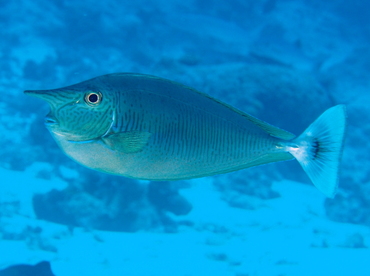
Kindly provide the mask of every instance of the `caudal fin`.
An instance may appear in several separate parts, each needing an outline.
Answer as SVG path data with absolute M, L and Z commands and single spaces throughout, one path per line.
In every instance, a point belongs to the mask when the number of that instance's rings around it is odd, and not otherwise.
M 295 146 L 289 147 L 288 151 L 296 158 L 315 186 L 327 196 L 333 198 L 337 189 L 339 165 L 343 148 L 343 143 L 346 127 L 346 109 L 344 105 L 337 105 L 327 110 L 308 127 L 300 136 L 293 140 Z

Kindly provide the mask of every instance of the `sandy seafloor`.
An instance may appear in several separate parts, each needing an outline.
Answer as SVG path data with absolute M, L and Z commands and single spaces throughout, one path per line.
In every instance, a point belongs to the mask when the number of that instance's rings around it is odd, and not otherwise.
M 2 92 L 0 103 L 0 267 L 0 276 L 54 275 L 61 276 L 88 275 L 170 276 L 201 275 L 270 276 L 311 275 L 370 275 L 370 175 L 369 171 L 370 97 L 370 20 L 368 14 L 370 6 L 366 1 L 281 1 L 277 0 L 249 1 L 128 1 L 32 1 L 19 0 L 0 4 L 1 41 L 0 46 L 0 88 Z M 164 185 L 165 189 L 145 181 L 131 181 L 105 175 L 83 168 L 65 157 L 43 125 L 43 118 L 47 111 L 46 103 L 24 96 L 22 90 L 61 87 L 103 74 L 115 72 L 135 72 L 152 74 L 182 82 L 212 95 L 273 124 L 298 134 L 326 108 L 341 103 L 348 107 L 348 127 L 338 193 L 334 199 L 328 199 L 312 186 L 294 161 L 276 165 L 272 164 L 220 177 L 211 177 Z M 50 265 L 50 269 L 36 270 L 35 265 L 43 261 Z
M 220 195 L 212 186 L 210 181 L 198 180 L 191 181 L 191 188 L 184 190 L 183 194 L 193 205 L 193 209 L 184 219 L 194 222 L 191 227 L 182 226 L 177 233 L 165 233 L 146 231 L 131 233 L 122 233 L 90 230 L 76 228 L 72 231 L 65 226 L 35 219 L 30 199 L 35 192 L 45 192 L 49 189 L 61 189 L 67 184 L 59 179 L 53 179 L 52 184 L 34 177 L 31 171 L 21 173 L 1 170 L 1 174 L 5 177 L 5 185 L 1 192 L 2 197 L 10 201 L 14 198 L 21 198 L 19 214 L 2 220 L 3 227 L 15 233 L 26 226 L 43 230 L 27 240 L 2 240 L 0 247 L 2 254 L 1 263 L 3 267 L 17 263 L 34 264 L 41 260 L 49 260 L 55 275 L 368 275 L 369 248 L 353 248 L 359 235 L 368 241 L 370 237 L 368 227 L 334 222 L 327 219 L 323 209 L 324 198 L 315 188 L 295 182 L 287 181 L 274 182 L 273 188 L 281 194 L 279 198 L 262 202 L 256 210 L 248 211 L 230 207 L 220 200 Z M 42 248 L 55 248 L 55 250 L 42 250 Z

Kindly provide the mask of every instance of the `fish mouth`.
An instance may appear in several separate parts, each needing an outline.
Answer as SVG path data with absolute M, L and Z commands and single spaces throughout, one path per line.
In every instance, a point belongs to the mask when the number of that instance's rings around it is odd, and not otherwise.
M 47 127 L 51 127 L 56 125 L 57 123 L 58 125 L 58 121 L 54 118 L 50 117 L 46 117 L 44 122 Z

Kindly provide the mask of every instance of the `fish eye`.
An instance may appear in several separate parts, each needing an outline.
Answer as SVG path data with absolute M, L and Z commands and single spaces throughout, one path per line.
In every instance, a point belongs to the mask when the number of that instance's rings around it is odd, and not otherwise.
M 88 105 L 93 106 L 95 106 L 99 104 L 102 100 L 102 94 L 98 92 L 90 92 L 85 95 L 85 101 Z

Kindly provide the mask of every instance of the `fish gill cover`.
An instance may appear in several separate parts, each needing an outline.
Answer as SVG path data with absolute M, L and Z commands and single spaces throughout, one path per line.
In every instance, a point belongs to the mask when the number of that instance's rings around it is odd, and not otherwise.
M 6 272 L 21 264 L 23 275 L 32 274 L 41 262 L 56 275 L 329 275 L 368 275 L 369 217 L 369 137 L 370 131 L 368 106 L 370 102 L 369 84 L 370 54 L 368 43 L 370 38 L 369 5 L 366 1 L 330 1 L 224 1 L 69 1 L 17 0 L 0 3 L 1 42 L 0 47 L 1 124 L 0 177 L 0 267 Z M 42 102 L 22 95 L 24 89 L 48 89 L 66 86 L 97 76 L 117 72 L 136 72 L 164 77 L 193 87 L 274 125 L 299 135 L 325 109 L 337 104 L 346 104 L 348 111 L 348 128 L 341 168 L 339 192 L 334 199 L 326 199 L 313 188 L 297 163 L 285 162 L 197 180 L 176 182 L 145 182 L 94 172 L 78 165 L 63 155 L 44 127 L 43 119 L 48 110 Z

